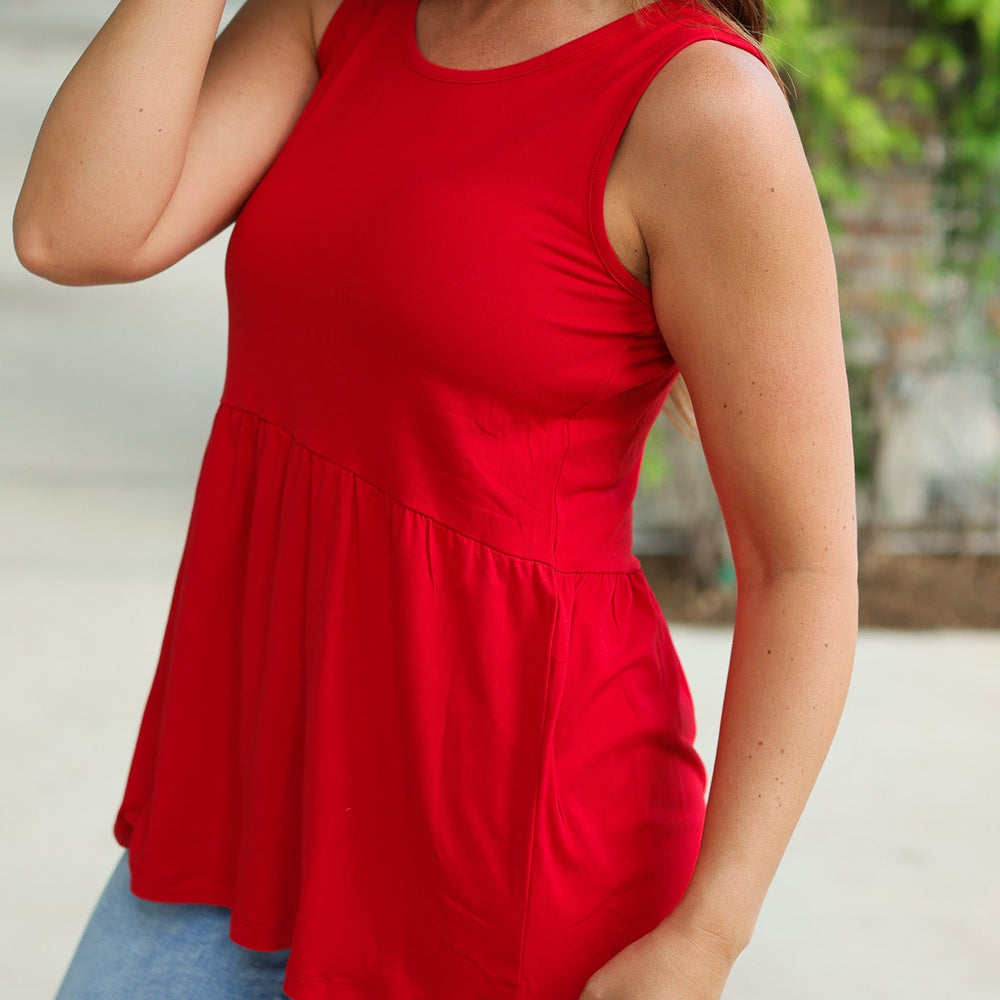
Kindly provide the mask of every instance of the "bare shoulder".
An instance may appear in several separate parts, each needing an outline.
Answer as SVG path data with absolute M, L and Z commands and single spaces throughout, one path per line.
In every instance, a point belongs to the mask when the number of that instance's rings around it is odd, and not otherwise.
M 710 154 L 720 141 L 742 144 L 754 138 L 761 127 L 771 134 L 783 131 L 794 125 L 786 98 L 770 71 L 756 56 L 734 45 L 714 40 L 701 40 L 690 44 L 663 66 L 647 87 L 634 112 L 629 127 L 638 151 L 660 158 L 678 152 L 692 153 L 692 140 L 696 140 L 695 153 L 703 148 Z
M 735 307 L 746 308 L 748 295 L 772 299 L 778 279 L 799 281 L 810 267 L 828 279 L 830 272 L 829 236 L 809 164 L 786 96 L 766 65 L 751 53 L 722 41 L 706 40 L 689 44 L 658 72 L 639 101 L 628 127 L 627 201 L 648 252 L 654 299 L 680 306 L 684 300 L 703 299 L 709 287 L 717 304 L 723 275 Z
M 633 214 L 650 250 L 663 226 L 669 226 L 674 209 L 698 207 L 701 201 L 721 211 L 752 203 L 748 199 L 772 187 L 775 176 L 797 176 L 799 196 L 810 198 L 811 175 L 789 105 L 781 88 L 767 67 L 752 53 L 721 41 L 704 40 L 692 43 L 676 55 L 656 74 L 637 104 L 623 139 Z M 674 192 L 677 197 L 663 198 L 665 189 Z

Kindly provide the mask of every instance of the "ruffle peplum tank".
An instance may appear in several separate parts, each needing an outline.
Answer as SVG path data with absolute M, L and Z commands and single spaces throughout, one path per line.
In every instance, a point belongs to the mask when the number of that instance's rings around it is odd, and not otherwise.
M 238 215 L 225 262 L 230 321 L 225 382 L 203 457 L 160 652 L 113 833 L 129 852 L 132 892 L 149 900 L 229 906 L 231 940 L 257 951 L 290 948 L 283 989 L 294 1000 L 577 1000 L 590 973 L 669 914 L 688 885 L 702 834 L 707 772 L 693 745 L 695 722 L 690 692 L 663 616 L 632 548 L 632 507 L 646 438 L 677 372 L 654 318 L 650 293 L 617 259 L 603 226 L 603 188 L 615 146 L 642 91 L 676 51 L 705 37 L 756 50 L 691 4 L 679 2 L 625 16 L 527 61 L 483 71 L 443 68 L 420 54 L 414 28 L 418 0 L 343 0 L 319 44 L 320 81 L 285 145 Z

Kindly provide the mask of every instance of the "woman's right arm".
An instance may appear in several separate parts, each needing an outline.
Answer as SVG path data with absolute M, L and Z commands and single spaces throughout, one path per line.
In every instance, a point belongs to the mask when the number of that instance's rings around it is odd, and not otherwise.
M 225 0 L 122 0 L 60 87 L 43 122 L 14 213 L 14 234 L 16 254 L 27 269 L 60 284 L 83 285 L 135 281 L 163 270 L 228 226 L 278 152 L 317 82 L 316 31 L 311 0 L 248 0 L 216 40 Z

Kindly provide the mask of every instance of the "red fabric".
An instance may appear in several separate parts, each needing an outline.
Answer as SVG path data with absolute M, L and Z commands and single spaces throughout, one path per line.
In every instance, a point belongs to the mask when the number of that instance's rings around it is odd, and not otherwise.
M 669 913 L 689 882 L 704 817 L 705 770 L 692 745 L 695 728 L 690 694 L 661 612 L 632 550 L 631 510 L 645 439 L 676 373 L 655 323 L 649 293 L 615 258 L 602 225 L 603 184 L 616 142 L 645 85 L 673 54 L 693 40 L 716 36 L 754 51 L 685 4 L 642 24 L 629 15 L 524 63 L 479 72 L 436 68 L 421 57 L 412 34 L 417 0 L 343 0 L 320 45 L 321 81 L 290 138 L 238 217 L 226 261 L 231 319 L 226 379 L 203 459 L 162 647 L 113 834 L 129 850 L 133 892 L 146 899 L 231 906 L 231 939 L 260 951 L 292 947 L 283 989 L 296 1000 L 576 1000 L 588 975 Z

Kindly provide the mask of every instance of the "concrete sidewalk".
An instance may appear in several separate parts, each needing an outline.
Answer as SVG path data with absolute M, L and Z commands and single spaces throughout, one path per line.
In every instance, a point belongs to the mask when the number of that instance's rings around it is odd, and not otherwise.
M 90 910 L 121 851 L 110 834 L 141 712 L 157 658 L 201 454 L 221 387 L 225 354 L 224 237 L 147 283 L 112 288 L 66 289 L 33 278 L 18 267 L 7 238 L 0 245 L 0 578 L 0 780 L 2 784 L 0 878 L 0 978 L 18 1000 L 51 1000 Z M 726 995 L 731 1000 L 941 1000 L 997 1000 L 994 927 L 1000 890 L 1000 806 L 995 771 L 999 759 L 1000 634 L 870 632 L 862 636 L 852 691 L 836 741 L 765 905 L 753 944 L 738 962 Z M 51 95 L 111 5 L 86 0 L 83 28 L 47 33 L 43 18 L 17 28 L 10 13 L 29 11 L 30 0 L 8 0 L 0 16 L 0 211 L 8 221 L 34 137 Z M 725 631 L 676 628 L 675 636 L 699 710 L 701 754 L 711 762 L 725 678 L 729 637 Z M 56 0 L 33 0 L 35 12 L 61 9 Z

